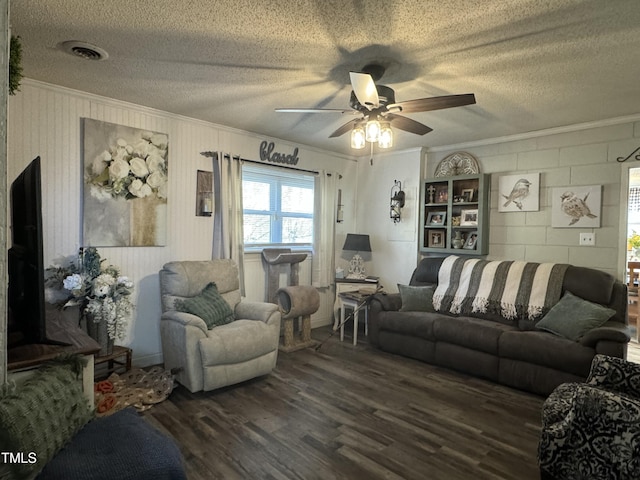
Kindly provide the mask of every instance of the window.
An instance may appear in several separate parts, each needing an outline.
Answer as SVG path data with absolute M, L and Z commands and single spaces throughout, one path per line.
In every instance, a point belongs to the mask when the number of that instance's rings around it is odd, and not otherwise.
M 313 238 L 314 182 L 314 177 L 310 175 L 243 165 L 243 212 L 244 242 L 246 247 L 268 245 L 291 245 L 307 246 L 312 244 Z

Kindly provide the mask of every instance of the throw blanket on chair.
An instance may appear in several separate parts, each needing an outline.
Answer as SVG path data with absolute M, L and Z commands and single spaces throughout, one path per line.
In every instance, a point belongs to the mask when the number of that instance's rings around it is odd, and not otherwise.
M 467 259 L 456 256 L 449 256 L 443 262 L 438 273 L 438 284 L 433 297 L 433 306 L 436 311 L 449 312 L 454 314 L 497 313 L 508 320 L 538 320 L 560 299 L 564 275 L 568 266 L 567 264 L 525 262 L 521 261 L 488 261 L 477 259 Z

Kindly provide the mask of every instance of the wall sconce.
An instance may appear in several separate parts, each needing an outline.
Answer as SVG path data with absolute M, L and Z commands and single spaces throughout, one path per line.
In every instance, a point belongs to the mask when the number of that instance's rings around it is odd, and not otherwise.
M 196 216 L 212 216 L 213 206 L 213 199 L 212 195 L 213 183 L 213 172 L 197 170 L 196 211 Z
M 402 189 L 400 181 L 394 180 L 394 185 L 391 189 L 390 210 L 390 218 L 396 223 L 401 222 L 401 210 L 405 204 L 405 193 Z

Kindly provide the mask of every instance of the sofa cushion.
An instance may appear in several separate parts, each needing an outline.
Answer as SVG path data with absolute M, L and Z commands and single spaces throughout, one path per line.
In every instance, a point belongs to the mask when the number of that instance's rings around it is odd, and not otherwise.
M 428 286 L 415 286 L 398 284 L 398 287 L 402 302 L 402 305 L 399 311 L 411 311 L 434 312 L 432 298 L 433 300 L 434 287 Z
M 441 341 L 496 355 L 498 355 L 498 341 L 503 332 L 508 331 L 516 331 L 515 327 L 501 323 L 470 317 L 455 317 L 439 316 L 434 323 L 434 335 L 437 341 Z
M 230 306 L 219 293 L 215 283 L 211 282 L 204 288 L 200 294 L 187 299 L 176 300 L 175 305 L 176 310 L 192 314 L 201 318 L 206 324 L 208 329 L 234 321 L 234 316 Z
M 405 335 L 414 335 L 429 340 L 435 340 L 433 332 L 433 326 L 434 320 L 443 314 L 424 312 L 408 312 L 386 311 L 379 314 L 379 330 L 395 332 Z
M 206 338 L 200 340 L 200 353 L 203 366 L 240 363 L 262 356 L 277 349 L 273 336 L 270 332 L 271 326 L 263 321 L 241 319 L 231 323 L 217 327 L 208 331 Z
M 563 290 L 572 292 L 575 295 L 586 300 L 600 304 L 607 305 L 611 302 L 614 286 L 616 282 L 615 278 L 611 275 L 605 272 L 595 269 L 585 267 L 569 266 L 566 272 L 563 284 Z
M 549 312 L 536 324 L 536 329 L 540 330 L 544 330 L 568 339 L 576 341 L 588 331 L 601 326 L 615 314 L 615 310 L 603 306 L 580 298 L 567 291 L 557 304 L 553 306 Z
M 542 331 L 507 331 L 500 336 L 499 343 L 500 357 L 513 359 L 564 371 L 584 378 L 588 375 L 594 353 L 593 349 L 567 339 Z

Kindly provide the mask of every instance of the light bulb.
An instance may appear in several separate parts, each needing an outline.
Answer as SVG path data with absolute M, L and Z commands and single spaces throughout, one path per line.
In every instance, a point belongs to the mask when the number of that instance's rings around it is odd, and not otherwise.
M 389 148 L 393 146 L 393 133 L 389 125 L 387 124 L 381 128 L 378 143 L 380 148 Z
M 380 125 L 379 121 L 375 120 L 369 120 L 366 125 L 366 141 L 371 142 L 377 142 L 379 138 L 380 130 Z
M 365 134 L 364 129 L 360 126 L 356 126 L 351 133 L 351 147 L 355 149 L 363 149 L 365 146 Z

